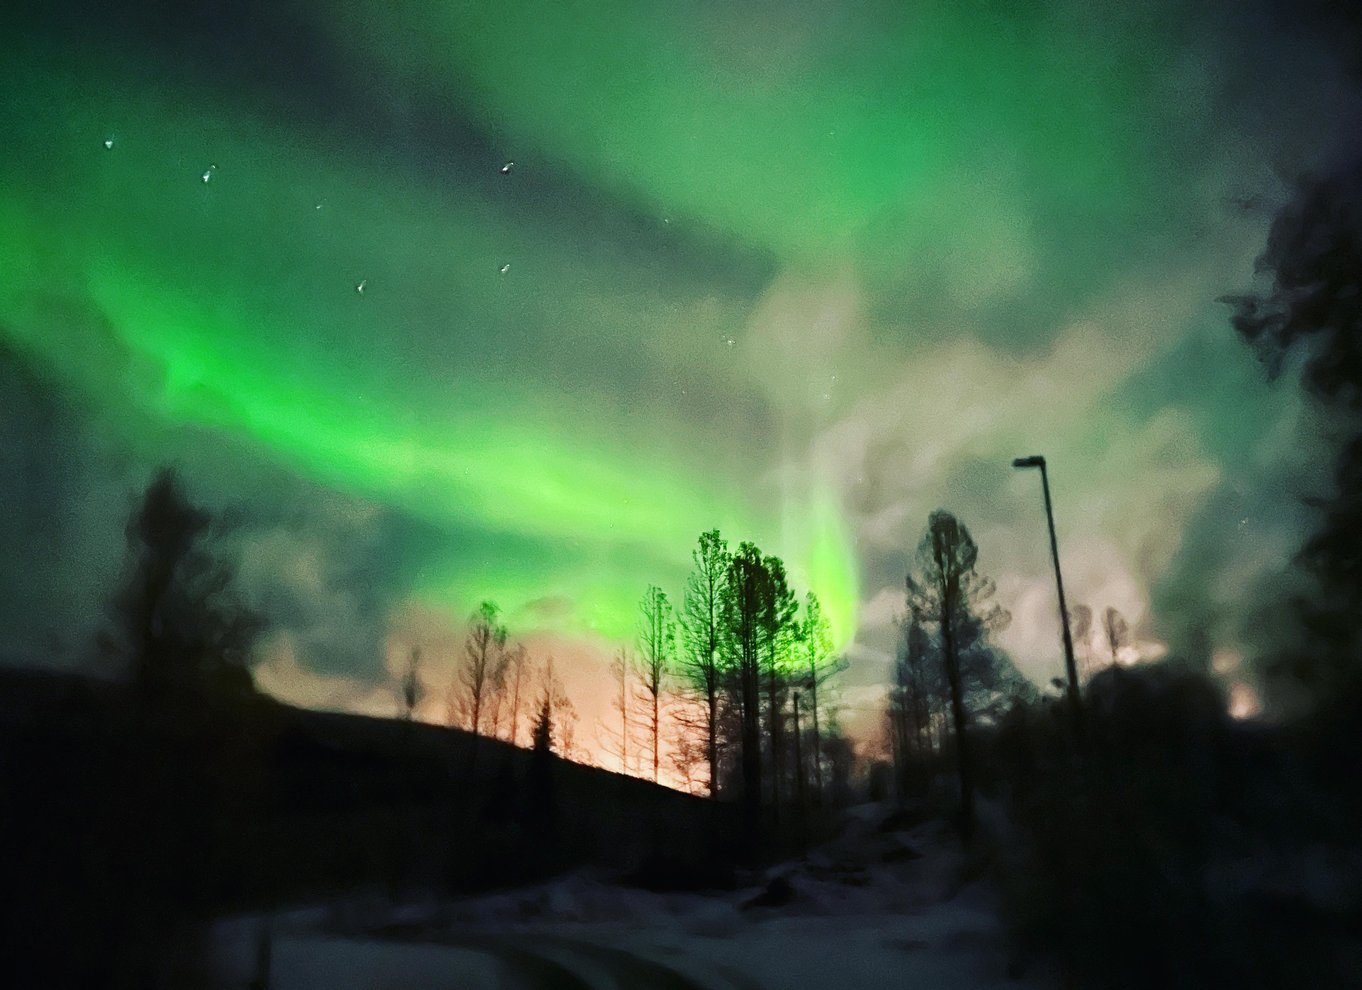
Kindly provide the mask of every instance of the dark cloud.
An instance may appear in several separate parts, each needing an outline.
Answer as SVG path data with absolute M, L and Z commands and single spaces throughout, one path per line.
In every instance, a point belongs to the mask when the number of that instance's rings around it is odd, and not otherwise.
M 245 601 L 264 617 L 268 627 L 266 647 L 287 647 L 303 671 L 365 682 L 380 682 L 387 676 L 384 664 L 384 641 L 394 596 L 388 573 L 391 567 L 391 551 L 383 537 L 384 528 L 374 508 L 333 496 L 324 496 L 288 524 L 246 526 L 232 541 L 238 557 L 238 582 Z
M 5 629 L 2 655 L 20 664 L 51 663 L 83 666 L 89 664 L 92 634 L 104 617 L 103 602 L 119 571 L 122 556 L 123 488 L 131 472 L 75 405 L 10 347 L 0 344 L 0 531 L 0 628 Z

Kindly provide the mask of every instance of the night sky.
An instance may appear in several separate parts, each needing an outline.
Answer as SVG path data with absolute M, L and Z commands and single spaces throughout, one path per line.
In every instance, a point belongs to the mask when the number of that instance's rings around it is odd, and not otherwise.
M 396 704 L 384 679 L 413 642 L 427 647 L 434 687 L 476 602 L 492 597 L 540 654 L 555 653 L 588 717 L 613 643 L 633 637 L 637 602 L 651 581 L 679 596 L 697 534 L 713 526 L 786 559 L 797 587 L 817 590 L 853 663 L 844 694 L 853 714 L 882 693 L 907 560 L 933 508 L 952 508 L 972 530 L 1013 622 L 999 640 L 1038 682 L 1060 673 L 1061 657 L 1038 476 L 1010 470 L 1014 455 L 1048 456 L 1070 600 L 1121 609 L 1138 635 L 1130 655 L 1156 656 L 1204 632 L 1227 669 L 1253 648 L 1264 601 L 1311 521 L 1300 500 L 1326 475 L 1310 413 L 1290 379 L 1270 386 L 1216 297 L 1250 287 L 1267 227 L 1296 177 L 1334 162 L 1362 115 L 1325 21 L 1287 17 L 1285 5 L 930 2 L 425 2 L 378 4 L 291 2 L 135 4 L 123 12 L 52 3 L 0 25 L 0 546 L 0 652 L 16 662 L 83 666 L 121 562 L 123 520 L 155 464 L 176 463 L 192 495 L 234 522 L 222 539 L 248 596 L 273 624 L 259 680 L 289 700 L 386 711 Z

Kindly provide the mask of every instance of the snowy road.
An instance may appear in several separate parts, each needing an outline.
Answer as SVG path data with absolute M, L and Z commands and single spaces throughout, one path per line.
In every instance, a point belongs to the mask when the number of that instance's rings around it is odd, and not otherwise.
M 514 930 L 445 934 L 391 932 L 370 939 L 304 933 L 279 936 L 273 943 L 269 985 L 275 990 L 454 990 L 776 990 L 820 986 L 979 988 L 1045 987 L 1045 981 L 1007 979 L 1005 951 L 988 919 L 963 907 L 949 912 L 933 911 L 918 916 L 788 917 L 736 922 L 727 932 L 703 931 L 642 919 L 630 924 L 552 923 Z M 226 985 L 247 988 L 251 979 L 249 952 L 241 952 Z
M 834 986 L 993 990 L 1052 987 L 1057 982 L 1036 969 L 1022 976 L 1012 964 L 995 891 L 971 864 L 943 824 L 930 822 L 904 831 L 870 816 L 849 822 L 841 837 L 803 860 L 774 867 L 755 882 L 763 885 L 778 877 L 786 892 L 775 904 L 762 897 L 762 885 L 712 894 L 654 893 L 626 887 L 587 870 L 535 886 L 421 905 L 392 906 L 381 899 L 341 901 L 273 916 L 225 922 L 220 931 L 219 952 L 224 986 L 246 988 L 258 967 L 259 931 L 270 930 L 270 990 L 492 990 L 758 990 Z

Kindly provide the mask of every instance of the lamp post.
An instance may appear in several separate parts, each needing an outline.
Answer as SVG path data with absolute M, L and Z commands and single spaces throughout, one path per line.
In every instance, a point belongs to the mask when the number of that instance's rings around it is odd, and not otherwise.
M 1041 474 L 1047 520 L 1058 594 L 1059 608 L 1068 682 L 1068 692 L 1076 726 L 1081 718 L 1081 707 L 1073 646 L 1061 573 L 1046 462 L 1045 458 L 1039 454 L 1013 459 L 1012 466 L 1018 469 L 1038 467 Z

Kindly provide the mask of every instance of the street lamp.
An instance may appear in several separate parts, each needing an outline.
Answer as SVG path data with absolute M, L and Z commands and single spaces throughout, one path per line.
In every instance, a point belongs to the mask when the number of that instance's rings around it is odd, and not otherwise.
M 1074 654 L 1062 578 L 1045 457 L 1039 455 L 1015 458 L 1011 465 L 1018 469 L 1038 467 L 1041 473 L 1045 507 L 1057 587 L 1062 634 L 1068 680 L 1068 692 L 1076 724 L 1081 716 L 1080 699 Z

